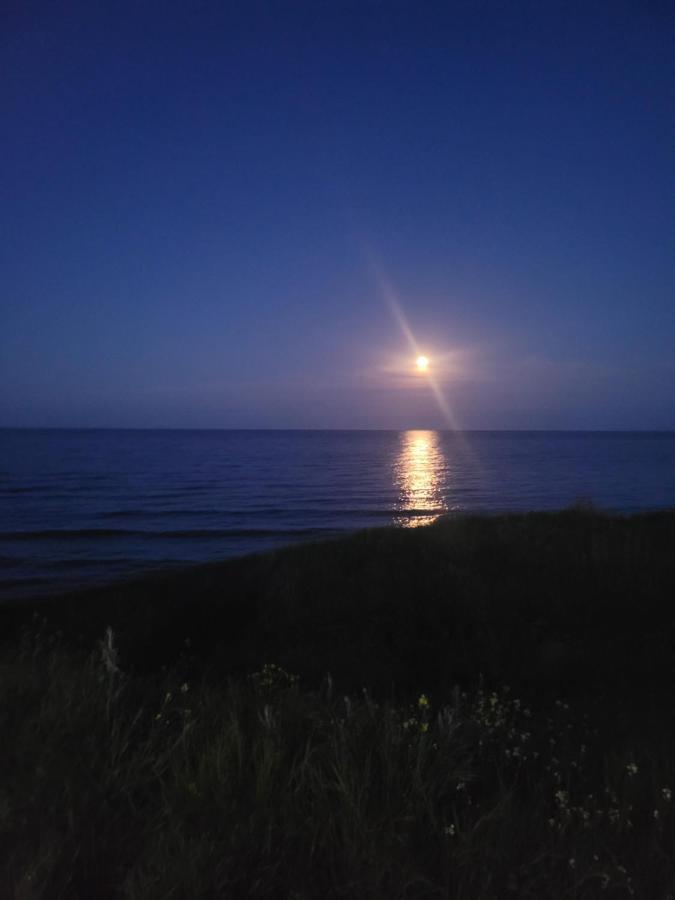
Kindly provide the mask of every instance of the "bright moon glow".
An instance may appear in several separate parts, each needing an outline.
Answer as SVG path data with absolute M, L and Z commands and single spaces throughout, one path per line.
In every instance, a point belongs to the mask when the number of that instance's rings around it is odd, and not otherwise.
M 424 356 L 419 356 L 416 360 L 416 365 L 419 372 L 424 372 L 428 369 L 429 365 L 429 359 Z

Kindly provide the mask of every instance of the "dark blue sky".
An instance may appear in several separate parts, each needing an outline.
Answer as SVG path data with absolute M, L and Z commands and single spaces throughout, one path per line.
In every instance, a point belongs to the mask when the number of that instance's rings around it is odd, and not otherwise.
M 675 428 L 675 8 L 672 3 L 416 2 L 89 2 L 85 4 L 17 4 L 0 22 L 2 289 L 0 424 L 24 426 L 237 427 L 445 427 L 439 390 L 455 423 L 466 428 Z M 436 391 L 410 368 L 414 354 L 395 309 L 401 311 L 419 348 L 431 358 Z

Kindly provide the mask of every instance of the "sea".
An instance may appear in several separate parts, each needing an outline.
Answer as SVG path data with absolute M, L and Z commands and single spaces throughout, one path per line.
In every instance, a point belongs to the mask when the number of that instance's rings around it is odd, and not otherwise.
M 0 429 L 0 599 L 30 598 L 132 578 L 149 571 L 188 566 L 376 526 L 418 527 L 445 515 L 560 509 L 576 503 L 591 503 L 601 509 L 625 513 L 675 507 L 675 432 L 453 432 L 426 430 L 385 431 L 83 430 Z

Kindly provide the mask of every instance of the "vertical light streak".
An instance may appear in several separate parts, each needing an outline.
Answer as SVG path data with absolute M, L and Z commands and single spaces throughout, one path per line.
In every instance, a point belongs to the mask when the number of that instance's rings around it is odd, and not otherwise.
M 397 323 L 409 346 L 414 359 L 424 354 L 416 340 L 400 302 L 393 288 L 379 268 L 373 264 L 375 271 L 380 292 L 394 319 Z M 461 430 L 446 398 L 442 387 L 433 371 L 433 358 L 430 367 L 422 375 L 428 382 L 439 409 L 450 429 L 457 432 Z

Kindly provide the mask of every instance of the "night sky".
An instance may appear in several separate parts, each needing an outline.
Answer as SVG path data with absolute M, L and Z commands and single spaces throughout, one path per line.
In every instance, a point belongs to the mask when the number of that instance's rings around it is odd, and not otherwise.
M 0 219 L 1 225 L 0 424 L 12 426 L 296 428 L 675 429 L 675 7 L 672 3 L 434 2 L 113 2 L 9 4 L 0 20 Z M 414 372 L 415 348 L 430 357 L 434 383 Z

